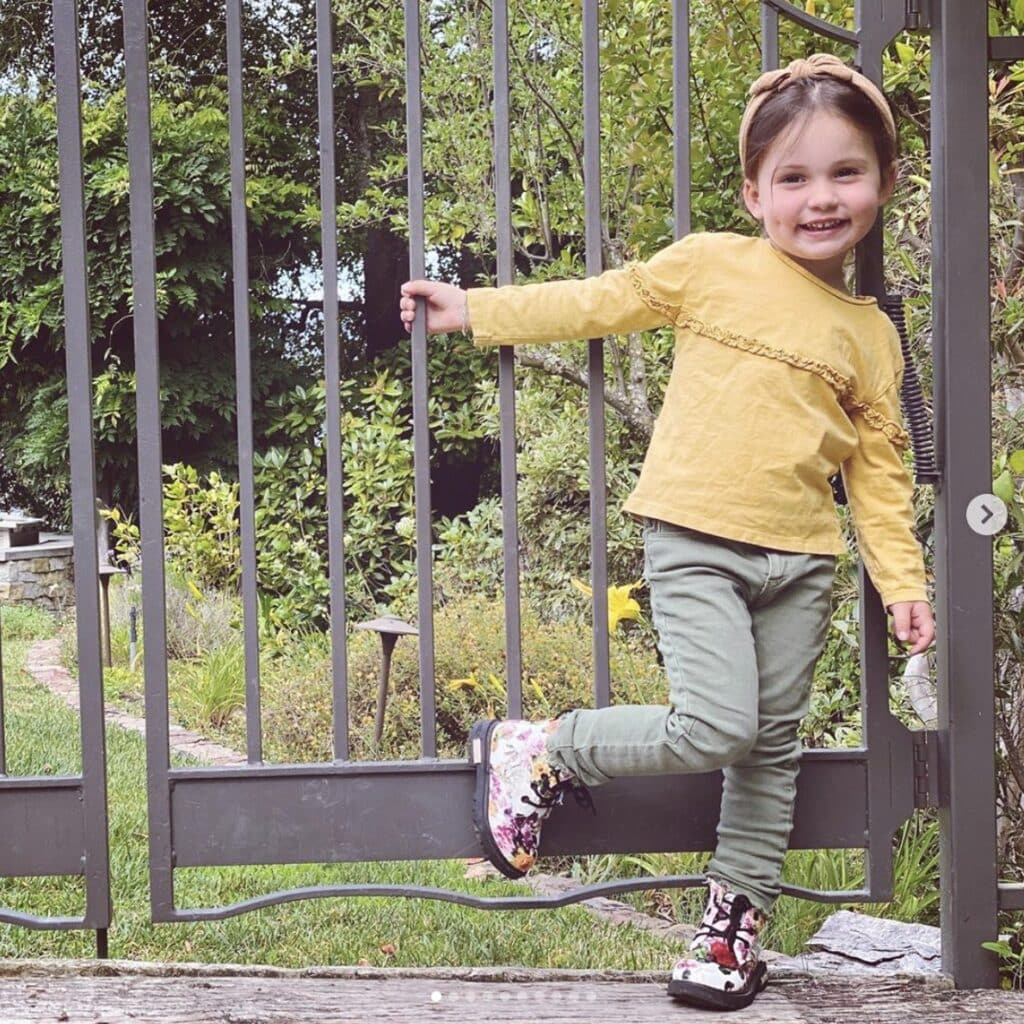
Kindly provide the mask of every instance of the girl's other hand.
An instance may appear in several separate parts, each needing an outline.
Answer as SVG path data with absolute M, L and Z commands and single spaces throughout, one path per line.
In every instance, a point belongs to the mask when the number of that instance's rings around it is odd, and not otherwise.
M 467 294 L 463 289 L 446 283 L 423 280 L 412 280 L 401 285 L 400 316 L 407 332 L 411 333 L 416 311 L 416 298 L 421 297 L 426 300 L 426 332 L 432 334 L 469 330 Z
M 910 642 L 914 645 L 908 654 L 912 656 L 921 653 L 933 643 L 935 636 L 935 627 L 931 605 L 926 601 L 895 602 L 888 607 L 893 617 L 892 630 L 898 641 L 902 643 Z

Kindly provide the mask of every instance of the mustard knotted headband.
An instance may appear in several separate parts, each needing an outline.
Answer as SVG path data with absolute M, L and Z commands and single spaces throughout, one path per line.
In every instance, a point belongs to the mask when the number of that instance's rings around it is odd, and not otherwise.
M 756 79 L 749 89 L 750 98 L 742 119 L 739 132 L 739 146 L 741 166 L 745 166 L 747 138 L 750 126 L 758 110 L 768 99 L 796 80 L 816 75 L 824 75 L 847 83 L 860 90 L 870 99 L 881 115 L 890 138 L 896 142 L 896 127 L 891 111 L 883 94 L 872 81 L 831 54 L 818 53 L 805 58 L 795 60 L 786 67 L 764 73 Z

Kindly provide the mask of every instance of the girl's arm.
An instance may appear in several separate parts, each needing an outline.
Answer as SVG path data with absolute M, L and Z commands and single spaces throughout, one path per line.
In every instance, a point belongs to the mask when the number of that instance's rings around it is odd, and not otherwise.
M 472 288 L 467 291 L 448 284 L 418 280 L 403 284 L 400 314 L 407 330 L 411 330 L 417 297 L 426 299 L 426 332 L 471 331 L 476 345 L 534 343 L 593 338 L 655 328 L 672 322 L 678 317 L 695 263 L 694 250 L 700 236 L 692 235 L 662 250 L 646 263 L 635 263 L 588 278 L 493 288 Z
M 468 309 L 476 345 L 500 345 L 533 344 L 594 338 L 656 328 L 670 322 L 663 310 L 654 308 L 645 301 L 636 266 L 608 271 L 589 278 L 494 288 L 473 288 L 467 293 Z
M 928 599 L 922 548 L 914 533 L 913 481 L 900 453 L 907 440 L 900 426 L 899 379 L 893 381 L 888 389 L 852 417 L 859 436 L 858 446 L 843 463 L 841 469 L 850 504 L 859 552 L 886 609 L 894 613 L 894 630 L 908 629 L 916 650 L 921 641 L 927 647 L 934 633 Z

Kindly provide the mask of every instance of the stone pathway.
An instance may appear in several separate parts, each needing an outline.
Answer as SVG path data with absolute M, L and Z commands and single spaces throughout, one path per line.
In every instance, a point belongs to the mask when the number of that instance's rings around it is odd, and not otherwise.
M 34 679 L 61 699 L 68 707 L 77 712 L 80 706 L 78 680 L 69 674 L 61 663 L 59 638 L 34 642 L 25 653 L 25 669 Z M 212 766 L 244 765 L 246 760 L 244 755 L 207 739 L 178 725 L 172 724 L 169 728 L 171 753 L 187 755 Z M 130 714 L 118 708 L 108 707 L 105 714 L 108 721 L 144 737 L 146 730 L 145 719 Z

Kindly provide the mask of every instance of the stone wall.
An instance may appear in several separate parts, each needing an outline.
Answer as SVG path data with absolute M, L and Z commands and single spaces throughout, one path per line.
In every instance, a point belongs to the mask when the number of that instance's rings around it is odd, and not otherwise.
M 0 552 L 0 604 L 27 604 L 53 611 L 58 611 L 74 603 L 72 548 L 70 542 L 57 541 L 21 548 L 9 548 Z

